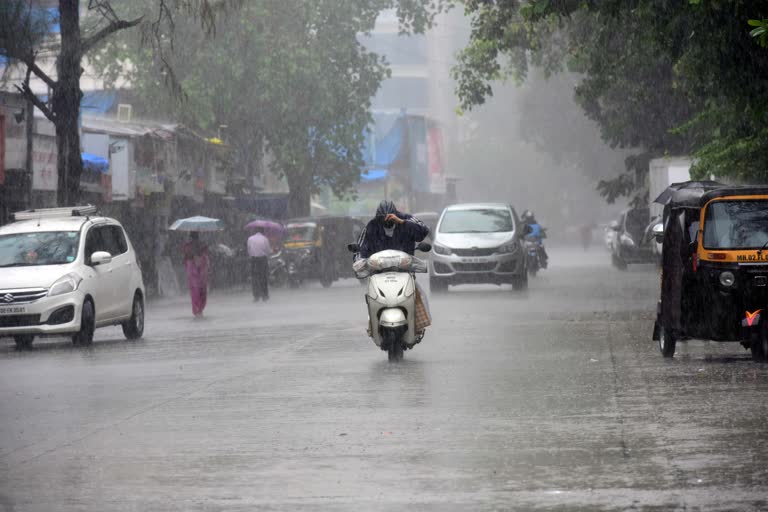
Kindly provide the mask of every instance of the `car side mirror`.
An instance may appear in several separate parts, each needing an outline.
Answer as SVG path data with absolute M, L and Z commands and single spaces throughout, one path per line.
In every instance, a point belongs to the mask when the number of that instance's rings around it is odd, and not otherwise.
M 664 229 L 663 223 L 658 223 L 654 225 L 652 229 L 652 233 L 654 238 L 657 243 L 663 243 Z
M 352 253 L 356 253 L 360 252 L 360 249 L 359 244 L 355 243 L 352 243 L 347 245 L 347 250 Z
M 618 221 L 613 221 L 608 225 L 608 229 L 609 229 L 613 231 L 619 231 L 620 229 L 620 225 Z
M 432 250 L 432 245 L 426 242 L 421 242 L 416 246 L 417 250 L 426 253 Z
M 112 257 L 110 253 L 105 251 L 97 251 L 92 254 L 90 260 L 92 266 L 96 266 L 109 263 L 112 261 Z

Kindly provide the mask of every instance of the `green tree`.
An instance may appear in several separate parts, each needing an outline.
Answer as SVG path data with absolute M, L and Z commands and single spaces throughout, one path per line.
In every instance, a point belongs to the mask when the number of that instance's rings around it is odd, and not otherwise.
M 456 70 L 457 88 L 465 109 L 480 104 L 493 92 L 488 83 L 497 78 L 510 75 L 523 80 L 530 63 L 554 73 L 566 66 L 584 76 L 574 92 L 588 116 L 599 123 L 603 138 L 613 146 L 638 149 L 638 154 L 626 162 L 630 173 L 602 183 L 602 192 L 609 197 L 630 192 L 636 176 L 646 170 L 648 158 L 669 153 L 693 153 L 698 159 L 695 171 L 701 176 L 712 172 L 748 179 L 760 179 L 768 166 L 763 126 L 756 122 L 765 115 L 766 55 L 751 41 L 746 18 L 765 18 L 766 4 L 755 0 L 670 2 L 607 0 L 599 2 L 533 0 L 524 4 L 516 1 L 492 2 L 469 0 L 466 8 L 473 16 L 473 34 Z
M 247 2 L 234 14 L 217 20 L 216 37 L 203 41 L 196 34 L 193 20 L 177 20 L 175 47 L 167 63 L 153 59 L 135 36 L 112 40 L 95 61 L 107 79 L 128 78 L 139 102 L 155 114 L 172 117 L 195 128 L 211 131 L 221 124 L 228 125 L 228 141 L 236 146 L 246 167 L 254 173 L 265 150 L 272 156 L 272 170 L 285 178 L 290 190 L 289 207 L 292 216 L 309 214 L 310 196 L 322 186 L 329 186 L 339 196 L 353 189 L 363 164 L 361 151 L 365 131 L 371 120 L 370 112 L 371 100 L 389 71 L 382 57 L 366 50 L 358 36 L 373 29 L 377 17 L 383 9 L 397 8 L 403 30 L 419 32 L 427 28 L 442 5 L 440 1 L 370 0 L 286 0 L 282 2 Z M 173 69 L 182 93 L 172 103 L 163 85 L 168 68 Z
M 15 87 L 55 125 L 58 153 L 58 204 L 66 205 L 78 203 L 82 167 L 78 121 L 82 92 L 80 86 L 83 59 L 116 33 L 143 24 L 144 42 L 157 42 L 152 47 L 159 49 L 163 47 L 163 40 L 173 40 L 174 17 L 181 13 L 192 15 L 205 30 L 211 31 L 217 6 L 224 3 L 213 0 L 156 0 L 151 4 L 152 10 L 131 18 L 124 18 L 117 15 L 109 0 L 88 0 L 85 20 L 80 20 L 81 0 L 58 0 L 58 19 L 45 18 L 30 0 L 5 0 L 0 8 L 0 54 L 8 58 L 13 66 L 26 67 L 25 78 Z M 45 72 L 38 63 L 38 55 L 44 44 L 47 52 L 52 48 L 56 54 L 54 75 Z M 29 89 L 32 74 L 43 81 L 51 91 L 49 102 L 44 103 Z M 60 24 L 60 36 L 56 42 L 49 42 L 48 29 L 54 23 Z M 161 59 L 165 56 L 158 52 Z

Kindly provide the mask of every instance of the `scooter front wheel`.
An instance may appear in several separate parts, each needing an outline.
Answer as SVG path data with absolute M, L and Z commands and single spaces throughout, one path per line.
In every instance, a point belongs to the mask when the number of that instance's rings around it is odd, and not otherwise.
M 397 362 L 402 360 L 404 356 L 404 352 L 403 347 L 401 343 L 398 342 L 391 345 L 388 351 L 388 360 L 391 362 Z

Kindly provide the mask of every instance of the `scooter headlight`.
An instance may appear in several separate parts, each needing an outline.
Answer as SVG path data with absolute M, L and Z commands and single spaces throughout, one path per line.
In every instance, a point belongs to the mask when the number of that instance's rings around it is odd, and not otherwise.
M 732 287 L 735 282 L 735 277 L 733 273 L 729 271 L 725 271 L 720 273 L 719 280 L 721 285 L 725 287 Z

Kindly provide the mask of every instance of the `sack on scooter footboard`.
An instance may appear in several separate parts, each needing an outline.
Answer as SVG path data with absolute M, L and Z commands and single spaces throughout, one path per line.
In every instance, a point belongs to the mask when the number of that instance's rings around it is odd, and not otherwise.
M 416 288 L 415 311 L 415 331 L 418 332 L 431 325 L 431 316 L 428 307 L 418 286 Z

